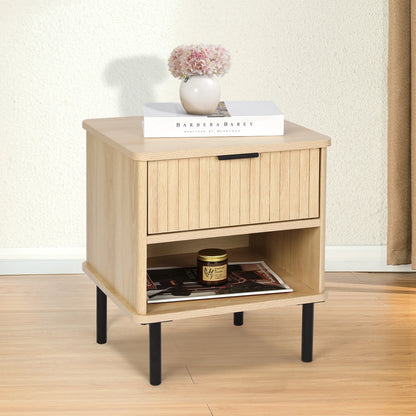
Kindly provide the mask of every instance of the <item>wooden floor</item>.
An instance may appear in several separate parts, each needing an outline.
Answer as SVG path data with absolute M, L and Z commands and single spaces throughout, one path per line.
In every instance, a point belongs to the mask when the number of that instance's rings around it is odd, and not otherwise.
M 148 384 L 148 327 L 135 324 L 109 301 L 108 320 L 109 328 L 107 345 L 95 344 L 95 287 L 84 275 L 50 276 L 0 276 L 0 415 L 101 415 L 197 416 L 326 415 L 416 415 L 416 274 L 385 274 L 331 273 L 327 276 L 329 295 L 328 301 L 315 306 L 315 335 L 314 362 L 306 363 L 300 362 L 300 341 L 301 307 L 290 307 L 247 313 L 243 327 L 232 326 L 232 315 L 191 319 L 162 324 L 163 382 L 157 388 Z

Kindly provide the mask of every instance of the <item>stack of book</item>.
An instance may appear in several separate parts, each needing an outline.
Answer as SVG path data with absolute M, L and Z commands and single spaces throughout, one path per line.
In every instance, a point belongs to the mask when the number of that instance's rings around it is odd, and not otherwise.
M 216 111 L 210 115 L 191 115 L 185 112 L 180 103 L 148 103 L 143 105 L 143 137 L 207 137 L 230 136 L 275 136 L 284 134 L 284 116 L 272 101 L 251 101 L 239 102 L 227 101 L 220 102 Z

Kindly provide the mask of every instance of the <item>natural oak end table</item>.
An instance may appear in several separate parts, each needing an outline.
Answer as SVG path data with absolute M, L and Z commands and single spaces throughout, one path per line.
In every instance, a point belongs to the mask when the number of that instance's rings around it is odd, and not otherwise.
M 235 326 L 243 324 L 243 312 L 287 305 L 302 305 L 302 330 L 301 359 L 306 362 L 312 361 L 314 303 L 325 301 L 324 271 L 326 149 L 330 144 L 330 138 L 289 122 L 285 122 L 285 136 L 260 137 L 159 138 L 144 139 L 142 135 L 142 117 L 85 120 L 83 126 L 87 132 L 87 258 L 82 269 L 97 285 L 97 343 L 105 343 L 107 338 L 107 295 L 138 324 L 149 324 L 150 368 L 150 383 L 157 386 L 161 381 L 161 323 L 178 319 L 233 313 Z M 194 266 L 199 249 L 218 246 L 227 250 L 230 262 L 264 260 L 294 291 L 286 293 L 148 304 L 146 292 L 146 271 L 148 267 L 179 266 Z

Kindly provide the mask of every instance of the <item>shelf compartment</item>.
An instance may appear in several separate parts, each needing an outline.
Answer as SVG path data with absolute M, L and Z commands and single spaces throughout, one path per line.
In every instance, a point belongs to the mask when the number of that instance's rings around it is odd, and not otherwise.
M 242 296 L 216 299 L 197 300 L 147 304 L 147 315 L 134 317 L 140 321 L 155 322 L 163 320 L 179 319 L 244 311 L 289 305 L 320 302 L 326 300 L 326 295 L 323 285 L 323 269 L 320 263 L 319 249 L 320 227 L 315 228 L 263 233 L 263 234 L 224 238 L 191 242 L 194 246 L 194 253 L 180 253 L 181 248 L 171 243 L 167 245 L 161 244 L 151 252 L 167 252 L 167 247 L 175 251 L 170 255 L 149 257 L 147 267 L 177 267 L 194 266 L 196 261 L 196 251 L 202 247 L 218 243 L 231 245 L 246 244 L 246 247 L 227 248 L 230 262 L 257 261 L 263 260 L 292 288 L 294 292 L 274 294 Z M 303 266 L 298 267 L 294 265 L 296 255 L 292 256 L 292 251 L 296 251 L 304 252 Z M 305 254 L 304 247 L 313 249 Z M 282 249 L 282 244 L 287 244 L 288 250 Z M 318 250 L 313 248 L 317 242 Z M 183 249 L 190 248 L 186 244 Z

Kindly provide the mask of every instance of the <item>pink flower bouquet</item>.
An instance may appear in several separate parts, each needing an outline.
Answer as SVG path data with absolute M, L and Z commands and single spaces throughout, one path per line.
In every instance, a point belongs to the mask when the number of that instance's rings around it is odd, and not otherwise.
M 230 53 L 220 45 L 209 45 L 199 44 L 197 45 L 182 45 L 175 48 L 171 54 L 168 63 L 169 69 L 172 75 L 176 78 L 188 78 L 194 75 L 217 76 L 223 76 L 229 71 L 230 65 Z

